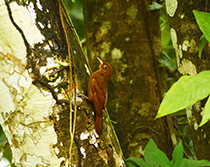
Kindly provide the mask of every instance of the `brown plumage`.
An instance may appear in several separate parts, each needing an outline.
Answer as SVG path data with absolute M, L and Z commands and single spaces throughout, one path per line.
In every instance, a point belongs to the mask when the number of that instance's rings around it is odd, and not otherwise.
M 99 70 L 98 70 L 91 75 L 89 80 L 88 87 L 88 97 L 89 101 L 93 102 L 96 114 L 95 129 L 98 135 L 101 135 L 102 131 L 103 117 L 103 110 L 105 109 L 107 101 L 108 95 L 108 81 L 112 73 L 112 69 L 110 65 L 108 63 L 104 63 L 98 58 L 101 64 Z

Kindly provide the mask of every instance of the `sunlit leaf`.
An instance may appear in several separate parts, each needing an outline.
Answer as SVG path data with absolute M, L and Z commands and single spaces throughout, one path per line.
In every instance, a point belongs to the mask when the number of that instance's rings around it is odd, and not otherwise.
M 203 33 L 206 39 L 210 42 L 210 32 L 209 34 L 210 30 L 210 13 L 201 12 L 194 10 L 193 9 L 194 16 L 195 14 L 196 21 L 199 26 L 199 27 Z
M 202 120 L 199 126 L 201 126 L 205 124 L 209 119 L 210 121 L 210 97 L 209 97 L 205 105 Z
M 204 99 L 206 97 L 210 94 L 210 71 L 203 71 L 198 74 L 194 76 L 183 76 L 174 84 L 172 86 L 166 94 L 160 106 L 158 113 L 156 117 L 157 118 L 173 113 L 186 108 L 187 107 L 194 104 L 200 100 Z

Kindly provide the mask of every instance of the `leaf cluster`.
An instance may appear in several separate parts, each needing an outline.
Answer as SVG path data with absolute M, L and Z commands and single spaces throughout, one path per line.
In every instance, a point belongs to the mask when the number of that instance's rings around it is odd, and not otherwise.
M 172 160 L 170 161 L 166 155 L 165 153 L 160 150 L 152 139 L 150 139 L 150 140 L 145 148 L 144 155 L 144 160 L 136 157 L 132 157 L 125 160 L 127 166 L 128 164 L 128 167 L 160 167 L 158 166 L 165 167 L 195 167 L 210 166 L 210 162 L 207 160 L 194 160 L 183 158 L 183 146 L 181 141 L 175 148 L 172 155 Z
M 156 118 L 159 118 L 166 115 L 174 113 L 180 110 L 184 109 L 209 96 L 210 94 L 210 71 L 203 71 L 198 74 L 194 76 L 182 76 L 169 90 L 166 94 L 161 104 L 157 115 Z M 199 49 L 199 56 L 201 59 L 201 55 L 206 43 L 210 41 L 210 13 L 199 12 L 199 11 L 194 10 L 193 12 L 194 14 L 199 27 L 203 33 L 203 34 L 200 39 L 201 39 L 201 43 Z M 204 107 L 202 120 L 199 126 L 203 125 L 210 120 L 210 100 L 209 97 Z

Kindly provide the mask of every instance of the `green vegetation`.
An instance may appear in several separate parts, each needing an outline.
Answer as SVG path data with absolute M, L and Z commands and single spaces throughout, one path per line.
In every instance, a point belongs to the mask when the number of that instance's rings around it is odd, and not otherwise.
M 195 160 L 183 158 L 183 146 L 181 141 L 175 148 L 173 152 L 172 157 L 173 159 L 170 161 L 166 155 L 165 153 L 158 149 L 157 145 L 155 143 L 151 138 L 150 140 L 145 148 L 144 153 L 144 160 L 139 158 L 133 157 L 126 159 L 126 165 L 128 165 L 128 167 L 160 167 L 158 166 L 165 167 L 195 167 L 210 166 L 210 162 L 206 160 Z

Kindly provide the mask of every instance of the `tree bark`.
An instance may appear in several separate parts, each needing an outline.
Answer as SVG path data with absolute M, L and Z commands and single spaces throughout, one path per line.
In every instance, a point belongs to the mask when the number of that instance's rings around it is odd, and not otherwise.
M 121 153 L 114 135 L 109 125 L 105 135 L 99 138 L 94 130 L 94 123 L 93 110 L 89 102 L 85 99 L 81 97 L 81 93 L 86 94 L 88 79 L 89 66 L 78 41 L 77 36 L 61 1 L 53 0 L 40 1 L 32 2 L 26 1 L 11 2 L 0 0 L 0 16 L 1 20 L 0 29 L 0 79 L 0 122 L 6 136 L 11 149 L 12 159 L 12 163 L 16 166 L 30 167 L 41 166 L 92 166 L 125 166 Z M 109 123 L 106 118 L 105 122 Z
M 150 138 L 154 139 L 160 149 L 164 151 L 171 158 L 173 148 L 170 134 L 166 118 L 154 120 L 161 101 L 166 88 L 165 69 L 158 67 L 158 60 L 162 54 L 159 23 L 158 21 L 159 11 L 151 11 L 147 10 L 147 6 L 152 4 L 151 0 L 129 1 L 114 0 L 112 1 L 105 0 L 101 1 L 86 0 L 84 3 L 84 19 L 86 31 L 87 43 L 87 51 L 91 65 L 95 70 L 98 65 L 96 57 L 100 57 L 103 60 L 110 63 L 113 68 L 113 74 L 109 86 L 109 97 L 107 107 L 110 113 L 111 119 L 117 122 L 114 126 L 120 141 L 124 154 L 126 158 L 133 156 L 138 157 L 142 157 L 144 148 Z M 169 117 L 169 122 L 172 120 Z
M 205 12 L 209 12 L 209 8 L 210 2 L 208 1 L 205 2 L 200 0 L 198 1 L 176 0 L 172 1 L 166 0 L 165 5 L 166 3 L 166 8 L 168 16 L 169 23 L 171 35 L 172 40 L 175 51 L 178 70 L 181 75 L 195 75 L 200 72 L 204 70 L 209 70 L 210 68 L 209 64 L 210 60 L 209 57 L 210 49 L 209 45 L 205 47 L 204 52 L 203 50 L 201 60 L 198 56 L 199 46 L 200 42 L 199 38 L 200 38 L 202 34 L 197 24 L 194 16 L 192 10 L 197 10 Z M 210 154 L 209 138 L 210 132 L 209 133 L 210 124 L 208 123 L 201 127 L 198 126 L 201 120 L 201 114 L 202 108 L 205 104 L 205 99 L 204 101 L 199 102 L 192 106 L 187 108 L 186 111 L 187 116 L 191 132 L 191 134 L 196 154 L 199 159 L 206 159 L 210 160 L 209 154 Z

